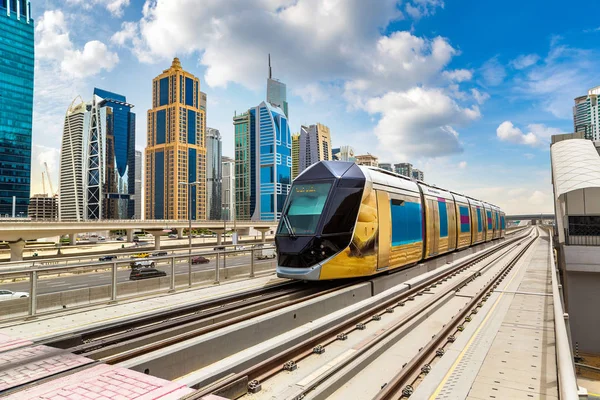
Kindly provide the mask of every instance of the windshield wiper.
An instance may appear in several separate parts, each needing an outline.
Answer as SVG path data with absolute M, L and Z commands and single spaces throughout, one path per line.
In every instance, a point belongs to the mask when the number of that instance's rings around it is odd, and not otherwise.
M 289 234 L 290 237 L 296 239 L 297 237 L 297 235 L 295 234 L 287 215 L 283 214 L 282 217 L 282 219 L 285 225 L 287 230 L 288 230 Z

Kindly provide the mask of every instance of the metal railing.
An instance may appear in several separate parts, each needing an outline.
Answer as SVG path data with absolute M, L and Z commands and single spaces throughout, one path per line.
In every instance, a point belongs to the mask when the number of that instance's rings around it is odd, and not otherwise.
M 568 245 L 593 246 L 600 246 L 600 224 L 593 222 L 595 221 L 588 220 L 592 218 L 598 219 L 598 217 L 592 216 L 582 217 L 574 216 L 570 216 L 568 226 L 564 228 L 565 238 L 565 243 Z M 575 223 L 575 219 L 579 219 L 579 222 L 587 222 L 585 223 Z
M 575 400 L 579 399 L 578 388 L 574 364 L 574 359 L 570 339 L 570 329 L 568 323 L 568 314 L 564 311 L 563 290 L 560 280 L 554 256 L 553 243 L 553 233 L 552 228 L 548 229 L 549 235 L 549 254 L 551 266 L 552 280 L 552 290 L 554 314 L 555 344 L 556 349 L 557 369 L 559 388 L 559 397 L 563 400 Z
M 38 309 L 39 284 L 40 278 L 56 274 L 90 274 L 90 280 L 94 279 L 93 274 L 110 272 L 109 296 L 98 301 L 90 301 L 84 306 L 107 304 L 122 298 L 127 298 L 148 296 L 150 292 L 140 292 L 133 296 L 119 296 L 118 284 L 130 281 L 124 278 L 120 283 L 118 274 L 118 270 L 134 270 L 133 263 L 137 261 L 148 261 L 153 263 L 152 267 L 162 270 L 166 266 L 170 273 L 168 289 L 159 289 L 159 291 L 175 292 L 177 290 L 176 277 L 186 273 L 176 273 L 176 265 L 188 262 L 186 285 L 179 285 L 185 289 L 193 287 L 195 283 L 206 283 L 208 280 L 199 280 L 194 283 L 193 274 L 210 271 L 210 269 L 200 269 L 193 271 L 192 259 L 199 256 L 215 260 L 214 271 L 214 284 L 220 284 L 222 272 L 227 268 L 227 259 L 240 255 L 250 255 L 249 265 L 233 265 L 228 268 L 244 268 L 249 267 L 247 278 L 254 278 L 256 274 L 256 260 L 270 260 L 276 263 L 275 249 L 273 245 L 266 244 L 261 247 L 255 247 L 242 249 L 205 252 L 195 252 L 189 253 L 187 248 L 183 249 L 187 253 L 179 255 L 159 256 L 146 258 L 87 263 L 68 266 L 32 267 L 25 267 L 0 270 L 0 282 L 12 279 L 27 277 L 29 284 L 28 311 L 27 316 L 34 317 L 41 314 Z M 70 289 L 54 292 L 47 294 L 66 293 L 75 289 Z M 0 301 L 0 309 L 7 304 L 6 301 Z M 84 288 L 89 289 L 107 285 L 91 286 Z M 243 275 L 236 274 L 235 279 L 243 277 Z M 149 278 L 142 281 L 149 281 L 156 278 Z M 69 305 L 69 309 L 76 308 Z M 61 308 L 67 308 L 64 304 Z M 25 299 L 15 299 L 21 301 Z M 54 312 L 50 311 L 42 313 Z

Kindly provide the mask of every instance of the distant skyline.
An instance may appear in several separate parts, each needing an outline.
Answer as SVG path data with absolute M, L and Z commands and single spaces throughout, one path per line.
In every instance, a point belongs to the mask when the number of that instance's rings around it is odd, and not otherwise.
M 47 161 L 56 187 L 58 175 L 58 158 L 64 115 L 72 99 L 96 86 L 124 94 L 138 115 L 136 149 L 141 150 L 146 146 L 146 112 L 151 106 L 151 81 L 178 55 L 184 68 L 200 78 L 202 90 L 207 93 L 207 125 L 220 130 L 223 140 L 223 155 L 233 157 L 233 113 L 256 105 L 266 97 L 267 57 L 270 52 L 273 75 L 287 84 L 291 132 L 298 132 L 301 125 L 319 122 L 330 127 L 332 146 L 352 145 L 359 152 L 375 154 L 381 162 L 409 162 L 420 167 L 431 184 L 448 187 L 499 205 L 508 213 L 549 212 L 553 210 L 549 158 L 549 135 L 573 130 L 572 101 L 600 82 L 595 68 L 600 34 L 597 18 L 600 4 L 587 4 L 585 13 L 557 1 L 445 2 L 438 0 L 382 0 L 374 3 L 357 0 L 235 0 L 227 1 L 159 0 L 65 0 L 40 0 L 31 3 L 36 27 L 36 56 L 32 177 L 32 193 L 41 192 L 42 162 Z

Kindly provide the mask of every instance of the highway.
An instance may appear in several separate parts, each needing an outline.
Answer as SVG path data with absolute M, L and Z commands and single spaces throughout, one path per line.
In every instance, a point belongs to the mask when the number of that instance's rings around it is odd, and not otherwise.
M 65 272 L 59 276 L 55 274 L 50 277 L 44 277 L 41 273 L 38 282 L 38 294 L 43 294 L 52 293 L 97 286 L 111 285 L 111 269 L 101 272 L 92 272 L 73 275 Z M 0 283 L 0 289 L 8 290 L 30 292 L 29 280 L 26 281 L 6 283 Z M 227 256 L 226 263 L 226 267 L 245 265 L 250 265 L 250 254 L 245 255 Z M 209 263 L 192 265 L 192 271 L 195 272 L 215 269 L 215 258 L 211 257 Z M 170 274 L 170 259 L 164 259 L 160 260 L 156 260 L 156 268 L 164 271 Z M 125 282 L 129 281 L 130 269 L 118 269 L 117 274 L 118 282 Z M 178 262 L 175 266 L 176 274 L 187 274 L 189 270 L 188 263 L 187 262 Z M 255 260 L 255 265 L 272 262 L 275 260 L 271 259 L 269 260 Z M 223 258 L 221 255 L 220 262 L 220 268 L 223 268 Z

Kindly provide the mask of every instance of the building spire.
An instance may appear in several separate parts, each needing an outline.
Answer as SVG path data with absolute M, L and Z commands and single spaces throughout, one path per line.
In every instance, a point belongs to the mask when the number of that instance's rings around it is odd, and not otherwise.
M 268 55 L 268 59 L 269 75 L 269 79 L 272 79 L 272 74 L 271 63 L 270 52 Z

